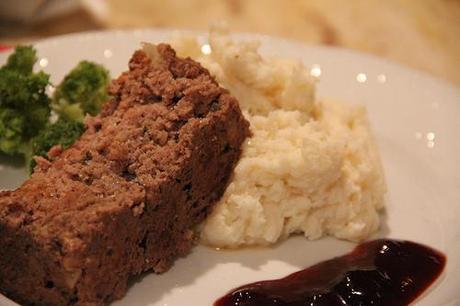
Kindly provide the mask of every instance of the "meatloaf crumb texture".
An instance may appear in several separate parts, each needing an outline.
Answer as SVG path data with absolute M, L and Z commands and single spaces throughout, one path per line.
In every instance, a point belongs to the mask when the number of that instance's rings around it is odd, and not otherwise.
M 165 272 L 177 257 L 186 254 L 193 245 L 196 225 L 204 219 L 225 189 L 234 166 L 240 154 L 240 147 L 249 131 L 236 100 L 225 90 L 220 88 L 209 72 L 191 59 L 177 58 L 174 51 L 167 45 L 161 44 L 136 51 L 129 63 L 129 70 L 113 81 L 110 91 L 112 98 L 104 107 L 101 115 L 86 119 L 87 130 L 72 147 L 62 152 L 54 150 L 52 163 L 41 158 L 33 176 L 16 190 L 0 193 L 0 291 L 20 303 L 27 305 L 105 305 L 125 294 L 130 277 L 151 269 L 156 272 Z

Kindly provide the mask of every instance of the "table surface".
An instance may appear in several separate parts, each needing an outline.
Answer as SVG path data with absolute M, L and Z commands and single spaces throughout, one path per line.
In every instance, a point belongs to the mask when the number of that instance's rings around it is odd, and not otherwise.
M 345 47 L 381 56 L 417 69 L 423 70 L 460 86 L 460 0 L 346 0 L 203 0 L 132 0 L 97 0 L 107 4 L 105 14 L 95 14 L 91 2 L 86 0 L 80 9 L 64 15 L 38 23 L 18 26 L 9 24 L 0 24 L 0 43 L 12 44 L 32 42 L 38 39 L 61 34 L 98 29 L 151 27 L 167 27 L 206 30 L 210 23 L 220 20 L 226 20 L 233 31 L 255 32 L 299 40 L 310 43 Z

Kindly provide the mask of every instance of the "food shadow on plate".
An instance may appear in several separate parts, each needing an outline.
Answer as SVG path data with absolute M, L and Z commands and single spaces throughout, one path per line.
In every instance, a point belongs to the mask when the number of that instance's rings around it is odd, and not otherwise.
M 202 246 L 196 246 L 188 256 L 178 259 L 170 270 L 163 274 L 158 275 L 150 272 L 144 273 L 132 279 L 127 295 L 124 299 L 113 304 L 114 306 L 141 305 L 156 305 L 175 292 L 185 290 L 189 287 L 200 282 L 200 278 L 214 277 L 212 270 L 217 269 L 222 273 L 222 278 L 215 280 L 215 289 L 210 283 L 209 292 L 209 296 L 220 296 L 227 292 L 221 288 L 222 282 L 229 283 L 232 278 L 238 278 L 238 269 L 252 270 L 260 274 L 259 280 L 277 278 L 287 276 L 290 272 L 281 272 L 274 275 L 269 270 L 273 262 L 280 262 L 284 265 L 291 266 L 293 272 L 334 257 L 342 255 L 352 250 L 358 244 L 329 237 L 311 241 L 300 235 L 297 235 L 269 247 L 255 247 L 232 250 L 217 250 Z M 374 239 L 385 237 L 390 233 L 387 224 L 387 214 L 383 211 L 380 216 L 381 224 L 379 232 L 369 239 Z M 233 285 L 228 285 L 227 291 L 236 286 L 242 285 L 253 280 L 244 280 Z
M 24 162 L 24 158 L 21 156 L 13 156 L 7 155 L 3 153 L 0 153 L 0 166 L 4 167 L 7 166 L 13 168 L 22 168 L 25 166 Z
M 24 162 L 24 158 L 20 156 L 10 156 L 0 153 L 0 190 L 14 189 L 21 185 L 29 175 L 25 167 Z

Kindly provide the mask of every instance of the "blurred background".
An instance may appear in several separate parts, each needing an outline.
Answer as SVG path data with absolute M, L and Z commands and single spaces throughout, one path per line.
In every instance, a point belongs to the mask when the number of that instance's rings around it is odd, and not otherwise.
M 344 47 L 378 55 L 420 70 L 425 71 L 460 86 L 460 0 L 266 0 L 68 0 L 0 0 L 0 47 L 10 46 L 20 43 L 30 43 L 46 37 L 82 31 L 127 28 L 162 27 L 207 30 L 209 23 L 219 20 L 226 20 L 233 31 L 254 32 L 279 36 L 303 41 L 310 44 L 319 44 Z

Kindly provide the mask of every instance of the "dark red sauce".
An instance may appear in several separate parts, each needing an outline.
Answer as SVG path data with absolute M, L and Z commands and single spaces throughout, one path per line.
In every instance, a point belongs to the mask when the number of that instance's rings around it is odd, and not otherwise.
M 428 247 L 410 241 L 386 240 L 381 239 L 364 243 L 358 246 L 350 253 L 315 265 L 278 280 L 262 281 L 239 287 L 215 302 L 214 306 L 296 306 L 305 305 L 314 306 L 357 305 L 361 306 L 374 305 L 390 306 L 407 305 L 414 300 L 437 279 L 445 267 L 446 257 L 441 253 Z

